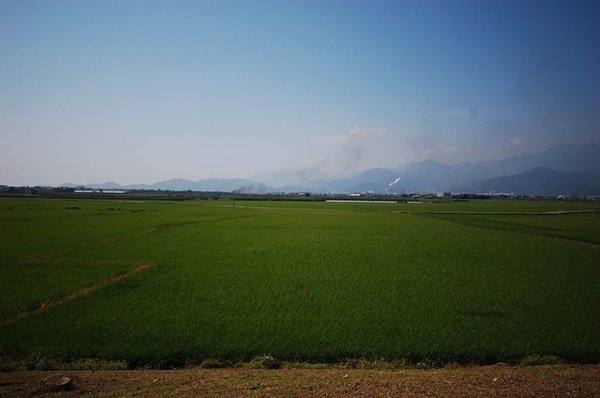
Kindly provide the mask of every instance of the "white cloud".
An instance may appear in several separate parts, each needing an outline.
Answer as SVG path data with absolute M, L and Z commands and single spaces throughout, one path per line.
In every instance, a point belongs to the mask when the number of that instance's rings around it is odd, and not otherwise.
M 465 154 L 469 153 L 473 150 L 473 146 L 471 144 L 467 144 L 467 145 L 461 147 L 457 146 L 451 146 L 445 147 L 440 149 L 440 153 L 443 155 L 452 156 L 461 154 Z
M 320 136 L 316 137 L 314 142 L 320 147 L 325 150 L 325 158 L 328 173 L 335 173 L 345 171 L 355 171 L 369 163 L 369 159 L 378 153 L 377 146 L 380 137 L 384 135 L 383 130 L 374 130 L 355 126 L 346 132 L 341 134 L 330 136 Z
M 349 146 L 370 141 L 383 135 L 383 131 L 375 131 L 370 129 L 366 129 L 356 126 L 344 133 L 332 136 L 320 136 L 316 137 L 315 142 L 322 145 L 336 145 Z

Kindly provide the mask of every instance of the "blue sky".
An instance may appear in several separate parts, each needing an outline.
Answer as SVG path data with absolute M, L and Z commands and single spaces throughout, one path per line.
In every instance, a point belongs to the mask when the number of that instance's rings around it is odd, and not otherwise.
M 190 179 L 248 177 L 267 170 L 298 177 L 313 168 L 330 175 L 379 167 L 395 167 L 414 160 L 433 159 L 449 164 L 504 158 L 525 152 L 537 152 L 557 143 L 600 142 L 600 7 L 599 1 L 497 1 L 491 0 L 399 1 L 150 1 L 0 0 L 0 185 L 51 185 L 113 181 L 121 184 L 152 183 L 176 177 Z

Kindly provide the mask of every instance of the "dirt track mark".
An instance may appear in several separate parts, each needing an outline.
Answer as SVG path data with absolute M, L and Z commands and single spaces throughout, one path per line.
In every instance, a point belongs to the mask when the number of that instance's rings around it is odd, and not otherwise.
M 83 297 L 91 292 L 102 288 L 117 281 L 127 278 L 144 271 L 156 265 L 155 263 L 144 263 L 135 268 L 122 273 L 116 274 L 63 296 L 52 298 L 42 303 L 34 309 L 21 311 L 14 315 L 4 319 L 0 320 L 0 327 L 14 322 L 34 314 L 38 313 L 79 297 Z
M 451 223 L 470 227 L 491 230 L 495 230 L 516 232 L 536 236 L 548 238 L 572 243 L 588 247 L 599 248 L 600 244 L 583 240 L 541 232 L 542 233 L 536 233 L 528 231 L 515 231 L 505 228 L 498 228 L 493 226 L 475 223 L 464 222 L 442 218 L 438 218 L 434 217 L 435 219 Z M 425 214 L 436 216 L 438 214 L 472 214 L 515 215 L 524 215 L 520 213 L 473 213 L 461 212 L 463 213 L 455 212 L 429 212 Z M 542 216 L 544 215 L 567 214 L 567 212 L 557 213 L 547 212 L 549 213 L 525 213 L 525 215 L 538 215 Z M 589 211 L 572 211 L 571 213 L 580 213 L 587 212 Z

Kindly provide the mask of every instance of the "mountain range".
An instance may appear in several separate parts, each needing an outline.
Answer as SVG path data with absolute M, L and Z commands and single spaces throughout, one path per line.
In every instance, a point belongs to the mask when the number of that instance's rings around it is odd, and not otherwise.
M 307 170 L 302 177 L 303 182 L 285 186 L 281 178 L 278 185 L 273 173 L 262 173 L 250 179 L 222 179 L 216 178 L 193 181 L 182 179 L 173 179 L 150 185 L 142 184 L 122 186 L 113 182 L 85 185 L 89 188 L 102 189 L 149 189 L 153 190 L 245 192 L 250 193 L 291 192 L 334 193 L 369 192 L 380 193 L 388 193 L 434 191 L 482 193 L 499 192 L 521 194 L 558 195 L 600 195 L 600 143 L 589 143 L 581 145 L 561 144 L 553 146 L 542 152 L 533 154 L 521 154 L 507 159 L 448 165 L 431 160 L 407 163 L 394 169 L 374 168 L 350 176 L 327 178 L 322 172 Z M 63 187 L 76 187 L 76 184 L 64 184 Z

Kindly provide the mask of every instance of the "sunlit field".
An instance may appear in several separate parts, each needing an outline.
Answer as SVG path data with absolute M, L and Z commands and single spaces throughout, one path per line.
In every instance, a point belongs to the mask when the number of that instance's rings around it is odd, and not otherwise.
M 71 361 L 85 358 L 124 362 L 130 367 L 147 366 L 164 368 L 199 364 L 208 360 L 233 363 L 267 355 L 282 361 L 331 363 L 359 359 L 436 363 L 513 363 L 529 356 L 554 356 L 566 361 L 600 362 L 600 215 L 598 203 L 542 201 L 483 201 L 412 204 L 249 202 L 227 200 L 175 202 L 36 199 L 0 199 L 0 354 L 6 360 L 23 360 L 34 357 Z M 596 212 L 569 213 L 573 210 L 592 210 Z M 530 213 L 561 212 L 549 215 Z

